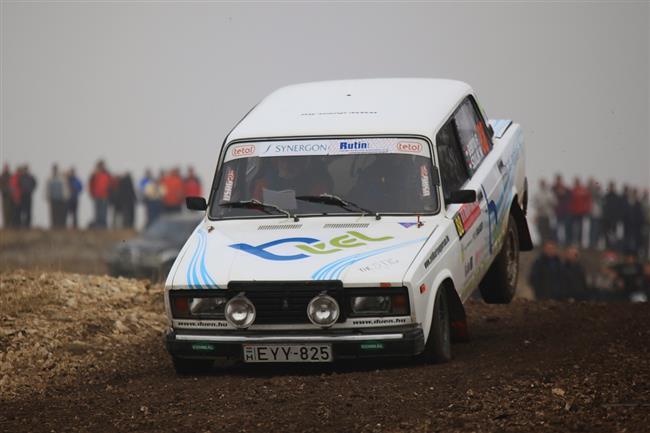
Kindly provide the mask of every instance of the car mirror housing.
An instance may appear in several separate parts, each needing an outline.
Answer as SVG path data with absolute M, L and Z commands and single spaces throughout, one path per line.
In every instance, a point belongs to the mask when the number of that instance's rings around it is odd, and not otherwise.
M 455 204 L 472 203 L 477 200 L 477 196 L 476 191 L 472 190 L 457 190 L 451 192 L 447 200 L 447 204 Z
M 190 210 L 203 211 L 207 210 L 207 203 L 204 197 L 186 197 L 186 207 Z

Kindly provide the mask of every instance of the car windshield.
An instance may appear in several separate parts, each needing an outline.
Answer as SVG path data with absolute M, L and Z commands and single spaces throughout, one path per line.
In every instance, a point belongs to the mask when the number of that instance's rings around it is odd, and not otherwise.
M 287 212 L 293 215 L 354 214 L 427 214 L 437 212 L 438 205 L 429 147 L 425 141 L 417 139 L 383 138 L 339 139 L 240 143 L 229 146 L 220 171 L 219 186 L 211 201 L 210 216 L 214 218 L 258 217 L 285 217 Z
M 160 218 L 143 232 L 142 236 L 146 239 L 153 240 L 163 240 L 175 243 L 183 243 L 190 235 L 199 222 L 199 220 L 181 219 L 176 219 Z

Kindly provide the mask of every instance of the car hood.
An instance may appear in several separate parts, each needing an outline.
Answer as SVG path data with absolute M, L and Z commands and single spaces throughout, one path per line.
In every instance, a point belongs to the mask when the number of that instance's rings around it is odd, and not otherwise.
M 245 221 L 205 221 L 198 226 L 181 251 L 167 283 L 172 288 L 188 288 L 193 289 L 213 287 L 225 288 L 232 281 L 342 280 L 346 286 L 376 285 L 381 282 L 401 284 L 404 275 L 424 243 L 437 227 L 435 216 L 423 219 L 424 224 L 419 227 L 414 217 L 397 218 L 393 217 L 384 217 L 379 221 L 366 217 L 360 222 L 355 218 L 304 218 L 299 222 L 277 223 L 258 219 Z

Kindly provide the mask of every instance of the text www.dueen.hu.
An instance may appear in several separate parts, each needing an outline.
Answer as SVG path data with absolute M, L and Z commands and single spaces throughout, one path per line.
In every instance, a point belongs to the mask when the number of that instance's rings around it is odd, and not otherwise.
M 362 325 L 385 324 L 403 324 L 407 323 L 407 318 L 378 318 L 374 319 L 363 319 L 353 320 L 352 323 L 354 325 Z

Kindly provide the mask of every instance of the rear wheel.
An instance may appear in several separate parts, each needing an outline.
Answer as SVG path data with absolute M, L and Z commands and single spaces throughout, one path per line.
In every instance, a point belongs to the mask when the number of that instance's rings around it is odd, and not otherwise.
M 509 304 L 515 295 L 518 277 L 519 263 L 519 238 L 516 223 L 512 215 L 510 215 L 504 241 L 501 250 L 495 259 L 479 286 L 482 297 L 486 303 L 497 304 Z
M 179 358 L 175 356 L 172 356 L 172 360 L 176 373 L 180 375 L 186 375 L 203 374 L 209 372 L 212 368 L 214 363 L 212 360 Z
M 443 363 L 448 362 L 451 358 L 451 343 L 450 320 L 448 300 L 443 286 L 437 290 L 432 319 L 428 337 L 423 354 L 424 361 L 432 363 Z

